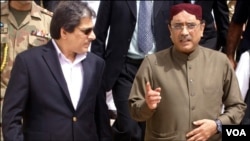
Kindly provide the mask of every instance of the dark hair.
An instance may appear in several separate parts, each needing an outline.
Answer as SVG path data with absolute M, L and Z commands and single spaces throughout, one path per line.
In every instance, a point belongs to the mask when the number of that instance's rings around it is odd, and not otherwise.
M 56 8 L 52 17 L 51 23 L 50 26 L 50 33 L 52 38 L 55 39 L 60 39 L 61 35 L 60 34 L 60 29 L 62 28 L 68 32 L 70 33 L 74 32 L 75 27 L 76 27 L 79 25 L 82 18 L 95 18 L 96 16 L 96 15 L 95 11 L 91 8 L 90 8 L 86 2 L 74 1 L 60 1 L 60 2 Z

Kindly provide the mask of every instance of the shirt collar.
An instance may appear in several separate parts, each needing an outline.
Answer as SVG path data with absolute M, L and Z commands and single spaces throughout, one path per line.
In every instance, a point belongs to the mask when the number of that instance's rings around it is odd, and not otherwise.
M 182 53 L 175 49 L 177 48 L 173 47 L 173 53 L 174 57 L 176 57 L 178 59 L 185 61 L 192 60 L 197 57 L 200 51 L 200 46 L 198 45 L 192 53 L 188 54 Z
M 65 60 L 68 60 L 65 56 L 61 51 L 57 45 L 54 39 L 52 39 L 52 42 L 56 50 L 58 57 L 59 58 L 61 58 Z M 82 61 L 86 58 L 87 54 L 88 53 L 85 53 L 81 54 L 77 54 L 75 59 L 73 63 L 74 64 L 76 64 Z

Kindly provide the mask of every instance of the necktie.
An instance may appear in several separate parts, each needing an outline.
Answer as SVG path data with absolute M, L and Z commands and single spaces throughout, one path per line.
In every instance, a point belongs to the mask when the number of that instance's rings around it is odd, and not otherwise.
M 139 11 L 138 24 L 138 46 L 139 50 L 146 54 L 152 49 L 153 45 L 153 38 L 151 22 L 152 22 L 152 11 L 153 5 L 152 1 L 140 1 Z

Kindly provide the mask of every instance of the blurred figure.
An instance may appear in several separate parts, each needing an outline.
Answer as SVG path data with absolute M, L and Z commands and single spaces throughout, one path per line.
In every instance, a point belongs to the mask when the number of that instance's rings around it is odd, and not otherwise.
M 238 79 L 239 85 L 243 99 L 244 99 L 246 104 L 247 104 L 247 110 L 245 111 L 245 115 L 241 123 L 241 124 L 246 125 L 250 125 L 250 48 L 249 50 L 244 52 L 241 56 L 238 64 L 236 70 L 236 75 Z
M 246 105 L 242 99 L 236 77 L 233 69 L 226 55 L 220 52 L 205 48 L 198 44 L 204 32 L 205 24 L 202 18 L 202 8 L 198 5 L 183 3 L 172 7 L 170 11 L 170 22 L 168 26 L 171 34 L 171 38 L 174 44 L 171 48 L 146 56 L 139 69 L 134 80 L 129 99 L 130 112 L 133 118 L 138 121 L 146 121 L 146 126 L 145 141 L 160 141 L 164 140 L 179 141 L 221 141 L 222 124 L 239 124 L 243 116 Z M 225 108 L 225 112 L 221 114 L 223 103 Z
M 242 53 L 250 49 L 250 25 L 248 21 L 249 21 L 250 17 L 250 1 L 241 0 L 237 0 L 234 13 L 228 30 L 227 41 L 226 53 L 232 64 L 235 69 L 237 65 L 237 62 L 239 59 Z M 235 56 L 236 54 L 236 58 Z
M 52 39 L 45 45 L 27 50 L 17 55 L 11 74 L 10 80 L 6 92 L 3 107 L 3 133 L 5 141 L 18 141 L 51 140 L 69 141 L 73 140 L 100 141 L 111 141 L 111 129 L 108 120 L 103 119 L 103 113 L 107 113 L 107 109 L 105 109 L 105 97 L 97 92 L 101 85 L 105 64 L 104 60 L 92 53 L 88 52 L 89 45 L 95 39 L 95 35 L 93 31 L 94 24 L 92 19 L 96 16 L 94 11 L 85 3 L 74 1 L 61 1 L 55 11 L 51 21 L 50 31 Z
M 9 0 L 11 1 L 1 2 L 1 20 L 0 24 L 1 32 L 1 81 L 0 104 L 0 114 L 2 111 L 2 104 L 7 85 L 9 80 L 10 74 L 14 60 L 17 54 L 21 52 L 30 48 L 42 45 L 47 43 L 50 38 L 49 31 L 50 24 L 52 15 L 52 13 L 45 9 L 37 5 L 33 1 L 29 0 L 15 1 Z M 1 113 L 0 121 L 0 135 L 1 135 L 2 124 L 2 114 Z M 1 141 L 3 136 L 0 136 Z
M 61 0 L 34 0 L 36 3 L 37 4 L 52 12 L 54 12 L 54 11 L 56 7 L 60 1 Z
M 114 120 L 114 118 L 115 120 L 117 115 L 116 111 L 116 108 L 114 104 L 112 93 L 112 90 L 111 90 L 107 92 L 106 93 L 106 101 L 109 111 L 109 115 L 110 119 Z M 86 2 L 88 3 L 90 7 L 92 7 L 95 12 L 98 13 L 98 9 L 99 7 L 100 1 L 88 1 L 82 0 L 82 2 Z M 96 17 L 94 20 L 94 24 L 96 21 Z M 89 49 L 91 50 L 91 46 Z

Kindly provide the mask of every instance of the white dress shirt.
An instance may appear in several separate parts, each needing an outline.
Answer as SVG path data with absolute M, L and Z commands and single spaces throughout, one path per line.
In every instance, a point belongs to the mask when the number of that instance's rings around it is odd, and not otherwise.
M 78 101 L 79 101 L 82 89 L 84 83 L 83 80 L 84 72 L 83 70 L 81 61 L 82 61 L 86 58 L 86 54 L 78 54 L 73 62 L 72 62 L 64 56 L 64 55 L 58 47 L 54 40 L 52 40 L 53 43 L 58 55 L 59 60 L 67 85 L 70 95 L 72 103 L 75 109 L 77 108 Z

